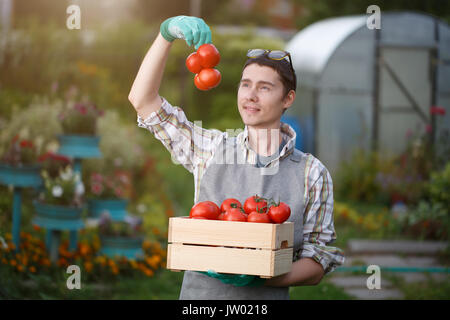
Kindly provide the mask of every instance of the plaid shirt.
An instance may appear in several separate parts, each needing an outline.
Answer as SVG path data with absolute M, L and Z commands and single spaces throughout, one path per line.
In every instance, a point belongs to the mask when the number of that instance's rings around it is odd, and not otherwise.
M 230 131 L 224 132 L 213 129 L 203 129 L 199 123 L 189 121 L 181 108 L 174 107 L 163 98 L 162 106 L 157 112 L 153 112 L 147 119 L 143 119 L 138 115 L 137 121 L 139 127 L 149 130 L 167 149 L 171 154 L 173 163 L 181 164 L 194 175 L 195 190 L 194 201 L 198 200 L 201 179 L 212 160 L 215 151 L 222 140 L 229 135 Z M 305 209 L 303 221 L 303 246 L 294 256 L 294 260 L 309 257 L 322 265 L 326 273 L 333 271 L 336 267 L 343 264 L 345 258 L 341 249 L 329 245 L 336 240 L 333 217 L 333 189 L 331 176 L 323 164 L 311 154 L 301 153 L 306 156 L 305 173 L 305 190 L 304 197 Z M 289 125 L 282 123 L 280 131 L 287 143 L 283 148 L 279 156 L 267 164 L 266 167 L 275 166 L 276 162 L 294 152 L 296 133 Z M 237 141 L 245 155 L 246 163 L 256 165 L 257 155 L 249 146 L 247 126 L 237 135 Z

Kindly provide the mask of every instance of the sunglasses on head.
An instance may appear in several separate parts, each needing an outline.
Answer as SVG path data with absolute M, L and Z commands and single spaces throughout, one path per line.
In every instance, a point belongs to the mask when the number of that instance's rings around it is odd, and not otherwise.
M 266 55 L 269 59 L 274 60 L 282 60 L 288 57 L 291 69 L 294 70 L 292 63 L 291 56 L 289 52 L 281 50 L 277 50 L 257 49 L 249 49 L 247 53 L 247 57 L 250 58 L 255 58 Z

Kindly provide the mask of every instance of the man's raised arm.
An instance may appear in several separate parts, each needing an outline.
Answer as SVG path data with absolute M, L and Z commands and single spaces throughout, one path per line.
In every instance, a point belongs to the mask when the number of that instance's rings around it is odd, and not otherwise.
M 148 117 L 152 112 L 158 111 L 161 106 L 162 100 L 159 94 L 159 90 L 172 41 L 176 39 L 184 39 L 189 46 L 194 45 L 196 49 L 201 45 L 205 43 L 211 43 L 211 33 L 210 29 L 202 19 L 196 17 L 182 16 L 177 16 L 165 20 L 161 25 L 160 32 L 147 53 L 140 67 L 129 94 L 128 99 L 134 107 L 138 114 L 144 119 Z

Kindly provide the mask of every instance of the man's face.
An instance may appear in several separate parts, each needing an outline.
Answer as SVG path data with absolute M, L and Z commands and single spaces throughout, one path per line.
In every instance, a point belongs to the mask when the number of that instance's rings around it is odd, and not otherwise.
M 279 75 L 275 70 L 267 66 L 262 66 L 255 63 L 249 65 L 244 69 L 239 87 L 237 100 L 238 104 L 238 108 L 242 119 L 245 125 L 255 128 L 261 129 L 268 128 L 278 128 L 280 119 L 284 109 L 289 107 L 293 101 L 292 97 L 285 99 L 284 92 L 284 88 Z M 290 95 L 295 97 L 295 93 L 291 91 Z

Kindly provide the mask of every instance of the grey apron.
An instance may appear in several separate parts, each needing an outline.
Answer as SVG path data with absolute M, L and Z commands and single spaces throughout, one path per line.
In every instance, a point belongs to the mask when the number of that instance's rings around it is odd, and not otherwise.
M 214 156 L 211 164 L 207 168 L 201 181 L 198 202 L 210 200 L 219 205 L 227 198 L 236 198 L 242 202 L 249 197 L 256 194 L 284 202 L 291 207 L 291 215 L 287 221 L 294 222 L 294 252 L 302 246 L 303 236 L 304 188 L 305 157 L 296 149 L 285 158 L 281 159 L 274 168 L 258 168 L 250 164 L 245 163 L 244 155 L 245 151 L 236 149 L 243 148 L 236 143 L 236 138 L 227 138 L 220 144 Z M 220 300 L 226 300 L 230 299 L 245 300 L 257 299 L 262 300 L 273 299 L 277 300 L 289 299 L 289 287 L 270 287 L 266 286 L 256 287 L 238 287 L 223 283 L 219 280 L 197 272 L 185 271 L 179 299 Z

